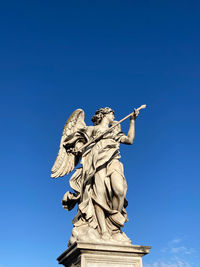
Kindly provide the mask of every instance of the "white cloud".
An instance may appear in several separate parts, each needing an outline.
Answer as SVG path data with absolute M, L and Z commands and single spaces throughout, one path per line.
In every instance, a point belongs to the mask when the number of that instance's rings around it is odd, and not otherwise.
M 180 260 L 176 259 L 176 261 L 174 258 L 174 260 L 163 262 L 165 261 L 158 261 L 151 264 L 143 264 L 144 267 L 191 267 L 191 265 L 187 262 Z
M 172 253 L 177 254 L 175 253 L 180 253 L 187 254 L 188 255 L 193 253 L 194 251 L 194 249 L 192 248 L 188 248 L 184 246 L 179 246 L 181 247 L 172 247 L 170 251 Z
M 181 239 L 180 238 L 176 238 L 176 239 L 171 240 L 166 247 L 161 249 L 162 254 L 163 253 L 180 254 L 189 255 L 195 252 L 196 251 L 192 248 L 189 248 L 181 244 L 183 243 Z M 179 246 L 176 245 L 179 244 Z
M 168 263 L 161 262 L 160 267 L 191 267 L 191 265 L 189 263 L 178 260 L 178 261 L 174 263 L 175 262 L 166 262 Z
M 180 243 L 181 241 L 181 239 L 179 238 L 175 238 L 177 239 L 173 239 L 170 243 L 173 243 L 171 244 L 176 243 Z
M 196 265 L 194 262 L 194 258 L 196 262 L 197 261 L 199 257 L 197 252 L 198 251 L 193 248 L 188 248 L 185 244 L 184 240 L 179 238 L 174 238 L 173 240 L 169 241 L 165 247 L 160 250 L 163 253 L 158 253 L 158 257 L 155 262 L 143 264 L 143 267 L 196 267 Z
M 156 262 L 152 264 L 143 264 L 143 267 L 159 267 L 157 262 Z

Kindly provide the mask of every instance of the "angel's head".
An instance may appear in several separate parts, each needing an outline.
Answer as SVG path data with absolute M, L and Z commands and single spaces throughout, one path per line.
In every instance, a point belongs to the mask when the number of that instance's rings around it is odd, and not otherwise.
M 114 112 L 111 108 L 107 107 L 103 108 L 101 108 L 96 111 L 94 116 L 92 118 L 92 123 L 93 121 L 94 125 L 97 125 L 101 123 L 102 119 L 106 116 L 109 122 L 109 123 L 113 122 L 114 118 Z

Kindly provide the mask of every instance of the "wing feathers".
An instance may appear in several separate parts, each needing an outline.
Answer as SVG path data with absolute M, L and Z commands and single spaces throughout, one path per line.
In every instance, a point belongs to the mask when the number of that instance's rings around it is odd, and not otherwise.
M 55 162 L 52 168 L 51 173 L 51 177 L 54 178 L 61 177 L 67 174 L 73 170 L 78 160 L 75 155 L 67 151 L 63 145 L 64 141 L 68 138 L 71 139 L 70 134 L 72 137 L 74 133 L 81 129 L 85 128 L 86 126 L 84 119 L 85 115 L 83 110 L 81 109 L 76 109 L 71 115 L 67 121 L 64 127 L 62 137 L 60 142 L 60 146 L 58 154 Z
M 63 162 L 65 155 L 66 152 L 64 150 L 66 149 L 63 147 L 61 147 L 59 151 L 58 155 L 54 164 L 52 168 L 52 171 L 53 173 L 58 171 L 60 168 Z

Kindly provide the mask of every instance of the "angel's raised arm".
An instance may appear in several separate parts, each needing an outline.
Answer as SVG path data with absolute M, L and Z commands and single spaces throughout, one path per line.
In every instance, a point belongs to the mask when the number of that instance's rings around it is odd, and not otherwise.
M 61 177 L 69 173 L 74 169 L 77 164 L 79 160 L 79 156 L 73 153 L 73 151 L 77 145 L 78 142 L 82 144 L 86 143 L 87 141 L 87 134 L 85 134 L 87 128 L 84 120 L 85 116 L 84 111 L 81 109 L 76 109 L 71 115 L 67 121 L 64 127 L 63 133 L 61 138 L 59 150 L 56 160 L 52 168 L 51 172 L 51 176 L 52 178 L 56 178 Z

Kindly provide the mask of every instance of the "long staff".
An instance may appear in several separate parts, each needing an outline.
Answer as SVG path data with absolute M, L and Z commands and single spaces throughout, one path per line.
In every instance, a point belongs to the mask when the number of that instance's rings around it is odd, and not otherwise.
M 79 149 L 75 152 L 79 152 L 83 151 L 83 149 L 90 145 L 92 143 L 99 139 L 100 139 L 106 134 L 109 132 L 115 127 L 130 117 L 135 113 L 133 112 L 131 113 L 119 121 L 114 125 L 112 126 L 103 133 L 101 135 L 97 136 L 96 137 L 92 139 L 84 145 Z M 147 108 L 146 107 L 145 103 L 144 105 L 142 105 L 138 108 L 135 110 L 139 111 L 139 110 Z

